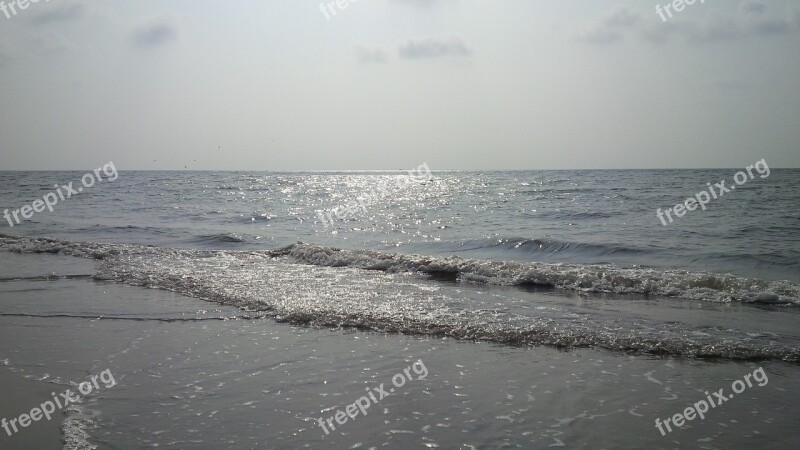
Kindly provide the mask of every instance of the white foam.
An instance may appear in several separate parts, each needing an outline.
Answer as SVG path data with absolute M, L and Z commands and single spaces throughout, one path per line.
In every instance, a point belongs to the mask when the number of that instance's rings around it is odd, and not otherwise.
M 289 256 L 297 262 L 332 267 L 350 267 L 391 272 L 418 272 L 430 274 L 452 274 L 465 281 L 502 285 L 526 285 L 545 286 L 578 291 L 623 294 L 644 294 L 719 302 L 738 301 L 742 302 L 779 303 L 800 305 L 800 285 L 787 281 L 769 281 L 732 275 L 678 270 L 660 270 L 640 267 L 622 268 L 611 265 L 586 265 L 476 260 L 457 257 L 427 257 L 416 255 L 391 254 L 365 250 L 346 250 L 307 244 L 295 244 L 289 252 Z

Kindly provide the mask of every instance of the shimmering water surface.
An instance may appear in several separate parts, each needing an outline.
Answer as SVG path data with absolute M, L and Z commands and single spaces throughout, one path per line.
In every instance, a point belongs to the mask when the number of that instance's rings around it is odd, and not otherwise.
M 656 216 L 656 208 L 669 208 L 722 179 L 732 186 L 735 169 L 707 170 L 492 172 L 483 173 L 435 172 L 431 181 L 404 183 L 404 172 L 302 173 L 123 172 L 117 180 L 102 182 L 57 206 L 56 212 L 37 213 L 31 220 L 8 231 L 13 234 L 54 237 L 82 241 L 150 244 L 167 247 L 257 250 L 281 248 L 299 241 L 341 248 L 386 250 L 427 255 L 451 255 L 494 260 L 617 264 L 680 268 L 697 271 L 727 272 L 766 279 L 800 281 L 800 238 L 798 234 L 800 191 L 800 170 L 772 170 L 767 178 L 758 176 L 708 204 L 707 210 L 695 210 L 665 227 Z M 0 172 L 0 207 L 18 209 L 52 190 L 54 184 L 79 183 L 81 172 Z M 331 209 L 365 195 L 373 198 L 366 209 L 326 229 L 314 211 Z
M 308 363 L 309 329 L 357 330 L 352 338 L 372 340 L 404 333 L 419 342 L 382 341 L 379 348 L 402 359 L 413 358 L 406 345 L 421 351 L 440 339 L 488 342 L 473 350 L 445 345 L 451 351 L 494 364 L 523 364 L 551 359 L 554 370 L 564 376 L 573 357 L 555 350 L 579 351 L 574 358 L 587 357 L 576 376 L 583 381 L 595 368 L 611 373 L 630 364 L 646 384 L 673 385 L 665 393 L 670 400 L 682 377 L 674 364 L 692 374 L 685 381 L 691 392 L 723 385 L 751 370 L 754 363 L 769 364 L 777 378 L 772 387 L 796 376 L 800 354 L 800 232 L 800 170 L 772 170 L 768 177 L 757 177 L 664 227 L 656 215 L 656 208 L 669 208 L 720 180 L 732 180 L 736 169 L 656 171 L 435 172 L 429 181 L 405 182 L 403 172 L 289 173 L 120 172 L 118 180 L 102 182 L 11 229 L 6 222 L 0 235 L 2 318 L 13 329 L 49 324 L 66 333 L 65 321 L 136 322 L 158 322 L 144 331 L 126 324 L 121 332 L 154 342 L 167 335 L 195 349 L 182 363 L 155 372 L 169 380 L 159 412 L 172 423 L 159 433 L 152 419 L 132 420 L 135 407 L 111 400 L 94 415 L 81 411 L 100 431 L 77 430 L 113 448 L 121 442 L 142 447 L 169 443 L 207 448 L 209 442 L 225 443 L 206 432 L 231 396 L 250 408 L 241 389 L 206 398 L 206 409 L 197 410 L 198 387 L 228 373 L 211 368 L 212 352 L 244 358 L 272 339 L 298 339 L 280 350 L 288 365 L 294 352 Z M 389 443 L 457 448 L 515 446 L 588 443 L 590 425 L 561 430 L 572 421 L 623 413 L 612 422 L 623 430 L 631 419 L 649 436 L 638 444 L 671 442 L 652 435 L 652 418 L 636 411 L 665 417 L 681 410 L 679 402 L 657 409 L 644 391 L 626 400 L 623 387 L 597 382 L 584 399 L 574 390 L 562 394 L 574 404 L 559 426 L 517 422 L 532 405 L 515 404 L 516 396 L 540 398 L 533 388 L 520 386 L 509 394 L 510 415 L 492 407 L 443 402 L 450 415 L 462 414 L 484 425 L 462 441 L 446 433 L 425 441 L 426 430 L 449 427 L 453 422 L 439 417 L 409 428 L 376 429 Z M 280 438 L 284 449 L 322 440 L 312 424 L 292 435 L 285 429 L 323 409 L 355 400 L 356 390 L 327 404 L 316 397 L 328 395 L 315 376 L 306 377 L 312 396 L 297 383 L 283 387 L 304 400 L 274 399 L 290 418 L 268 435 Z M 0 208 L 17 209 L 48 193 L 55 183 L 80 182 L 81 172 L 0 172 Z M 43 301 L 30 292 L 85 291 L 100 283 L 123 301 L 78 301 L 74 293 L 66 303 Z M 696 427 L 689 440 L 703 448 L 728 448 L 751 431 L 727 435 L 716 425 L 713 432 Z M 326 228 L 317 213 L 360 198 L 371 197 L 369 205 Z M 204 301 L 205 310 L 161 298 L 129 302 L 143 286 Z M 133 371 L 125 395 L 141 399 L 149 372 Z M 262 354 L 236 371 L 238 382 L 272 364 Z M 352 431 L 359 439 L 327 437 L 342 445 L 380 446 L 366 430 Z M 23 373 L 36 365 L 8 344 L 9 366 Z M 429 355 L 432 365 L 452 377 L 459 373 L 442 354 Z M 617 389 L 614 408 L 594 407 L 604 389 Z M 432 406 L 416 397 L 407 417 L 424 417 Z M 763 445 L 794 442 L 778 425 Z M 325 346 L 341 357 L 349 352 L 341 335 Z M 256 448 L 264 436 L 229 442 L 231 448 Z M 756 400 L 763 415 L 779 395 L 771 391 Z M 118 437 L 136 427 L 148 428 L 148 437 L 134 440 Z M 670 369 L 669 378 L 654 384 L 643 372 Z M 441 395 L 425 383 L 403 395 Z M 275 322 L 303 326 L 285 334 L 274 330 Z M 365 356 L 361 364 L 337 364 L 341 371 L 375 363 Z M 519 381 L 523 374 L 509 368 L 501 377 Z M 226 336 L 214 345 L 197 344 L 213 335 Z M 387 362 L 377 381 L 401 365 Z M 628 445 L 623 438 L 607 442 L 608 448 Z M 558 423 L 558 418 L 536 415 L 538 421 Z M 231 329 L 217 318 L 244 324 Z M 545 381 L 551 396 L 559 381 Z M 55 269 L 44 262 L 48 257 L 60 260 Z M 723 378 L 699 376 L 705 368 Z M 550 366 L 534 364 L 537 375 Z M 190 411 L 209 420 L 193 421 Z M 797 414 L 787 404 L 781 414 Z M 249 421 L 238 408 L 235 417 Z M 726 417 L 736 420 L 733 407 Z

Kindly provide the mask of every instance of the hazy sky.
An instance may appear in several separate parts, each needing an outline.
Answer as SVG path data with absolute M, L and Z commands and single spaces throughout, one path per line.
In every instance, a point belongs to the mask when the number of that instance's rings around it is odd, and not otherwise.
M 322 13 L 319 0 L 173 0 L 99 1 L 41 0 L 14 14 L 0 13 L 0 170 L 43 169 L 90 169 L 112 160 L 118 169 L 323 170 L 356 169 L 411 169 L 426 161 L 431 169 L 479 169 L 743 167 L 765 157 L 771 167 L 800 167 L 800 1 L 698 1 L 664 22 L 656 12 L 656 1 L 535 0 L 359 0 L 340 10 L 334 3 Z

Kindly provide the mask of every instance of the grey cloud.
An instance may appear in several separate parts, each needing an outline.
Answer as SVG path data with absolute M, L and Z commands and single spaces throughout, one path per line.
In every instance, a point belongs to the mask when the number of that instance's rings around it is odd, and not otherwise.
M 35 25 L 48 25 L 54 23 L 75 20 L 84 17 L 87 11 L 87 7 L 83 3 L 71 2 L 50 3 L 50 5 L 42 5 L 30 19 L 31 23 Z
M 163 19 L 141 27 L 135 30 L 133 37 L 134 41 L 141 46 L 146 47 L 157 47 L 169 43 L 177 37 L 177 29 L 169 20 Z
M 735 40 L 761 36 L 784 35 L 800 30 L 800 21 L 797 9 L 795 19 L 769 15 L 765 4 L 757 1 L 749 1 L 741 4 L 737 14 L 704 16 L 700 20 L 690 16 L 688 11 L 684 11 L 679 15 L 665 22 L 656 17 L 647 20 L 626 9 L 619 9 L 599 18 L 577 35 L 580 41 L 593 44 L 609 44 L 621 41 L 628 36 L 638 37 L 653 43 L 663 43 L 673 39 L 680 39 L 694 43 L 706 43 Z
M 756 17 L 718 17 L 709 21 L 694 23 L 690 29 L 691 33 L 686 36 L 689 41 L 696 42 L 712 42 L 765 36 L 789 34 L 798 30 L 800 26 L 784 18 L 772 18 L 760 14 Z
M 446 39 L 431 38 L 420 40 L 411 40 L 399 47 L 399 54 L 402 58 L 411 59 L 418 59 L 448 57 L 465 57 L 471 55 L 473 51 L 459 38 L 454 37 Z
M 784 34 L 790 33 L 795 27 L 795 25 L 788 21 L 781 19 L 766 19 L 753 24 L 752 28 L 757 34 L 761 35 Z

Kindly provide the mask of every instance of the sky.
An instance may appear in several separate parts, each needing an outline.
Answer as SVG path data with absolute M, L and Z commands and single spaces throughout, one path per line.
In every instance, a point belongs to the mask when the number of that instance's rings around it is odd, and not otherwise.
M 316 0 L 138 0 L 134 1 L 4 0 L 0 5 L 0 170 L 84 170 L 112 161 L 119 170 L 253 170 L 276 171 L 412 169 L 425 162 L 433 170 L 609 169 L 646 168 L 740 168 L 765 158 L 771 167 L 800 167 L 800 2 L 787 0 L 743 1 L 707 0 L 664 12 L 668 1 L 529 0 L 367 0 L 333 3 Z

